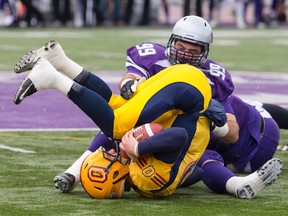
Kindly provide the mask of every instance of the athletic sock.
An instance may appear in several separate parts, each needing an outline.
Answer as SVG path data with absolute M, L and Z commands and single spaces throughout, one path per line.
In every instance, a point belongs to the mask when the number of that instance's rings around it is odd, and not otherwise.
M 75 178 L 75 184 L 78 184 L 80 181 L 80 172 L 81 166 L 86 157 L 90 155 L 92 152 L 88 150 L 87 150 L 70 166 L 65 172 L 65 173 L 69 173 L 73 175 Z

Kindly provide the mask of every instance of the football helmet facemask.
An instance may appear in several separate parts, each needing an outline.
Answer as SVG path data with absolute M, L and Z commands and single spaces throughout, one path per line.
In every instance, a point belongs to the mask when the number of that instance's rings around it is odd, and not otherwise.
M 213 32 L 208 22 L 202 18 L 197 16 L 185 16 L 176 22 L 173 28 L 172 33 L 168 42 L 166 49 L 166 55 L 171 64 L 189 64 L 199 68 L 204 64 L 207 59 L 209 53 L 210 47 L 213 41 Z M 175 42 L 178 40 L 198 45 L 201 47 L 202 52 L 188 52 L 184 50 L 181 50 L 175 47 Z
M 122 157 L 118 148 L 116 154 L 106 151 L 102 146 L 99 149 L 88 156 L 83 162 L 81 168 L 80 176 L 82 185 L 86 192 L 93 198 L 99 199 L 120 198 L 123 196 L 125 179 L 126 179 L 129 173 L 129 160 Z

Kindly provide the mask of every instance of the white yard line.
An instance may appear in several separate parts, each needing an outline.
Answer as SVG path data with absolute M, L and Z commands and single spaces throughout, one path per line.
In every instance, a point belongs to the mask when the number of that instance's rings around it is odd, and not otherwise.
M 34 151 L 28 150 L 20 148 L 16 148 L 0 144 L 0 149 L 3 149 L 15 152 L 25 153 L 29 153 L 27 154 L 32 153 L 37 153 Z

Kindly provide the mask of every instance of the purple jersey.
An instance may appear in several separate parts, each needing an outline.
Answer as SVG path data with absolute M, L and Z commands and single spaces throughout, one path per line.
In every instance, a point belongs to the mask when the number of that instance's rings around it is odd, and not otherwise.
M 229 144 L 218 139 L 215 136 L 211 135 L 211 140 L 208 148 L 216 150 L 223 158 L 226 164 L 232 164 L 236 168 L 238 172 L 245 172 L 247 168 L 247 165 L 256 155 L 258 158 L 257 154 L 262 155 L 264 164 L 267 160 L 267 158 L 271 158 L 275 152 L 279 139 L 279 129 L 277 125 L 268 112 L 264 110 L 261 106 L 251 105 L 243 101 L 239 98 L 233 95 L 226 100 L 230 105 L 223 104 L 226 111 L 231 113 L 235 115 L 237 122 L 239 126 L 239 138 L 236 144 Z M 253 171 L 259 168 L 262 164 L 262 160 L 258 159 L 254 164 L 254 167 L 249 167 L 247 171 L 252 168 Z M 267 150 L 259 152 L 262 148 Z M 232 106 L 233 111 L 229 110 Z M 228 107 L 229 111 L 225 108 Z M 266 159 L 264 161 L 265 155 Z M 262 138 L 265 136 L 265 139 Z M 256 163 L 261 163 L 259 164 L 255 164 Z
M 126 67 L 128 72 L 137 74 L 144 77 L 148 78 L 156 74 L 167 67 L 171 66 L 171 64 L 168 60 L 165 53 L 166 47 L 162 45 L 150 42 L 145 42 L 129 48 L 126 52 L 127 56 Z M 207 60 L 204 65 L 200 68 L 205 74 L 212 88 L 212 97 L 219 101 L 223 101 L 227 99 L 231 95 L 234 90 L 234 86 L 232 81 L 231 76 L 225 69 L 217 63 L 211 60 Z
M 201 66 L 200 70 L 203 71 L 207 78 L 212 88 L 212 97 L 217 100 L 219 101 L 223 101 L 225 100 L 232 94 L 234 90 L 234 86 L 230 73 L 223 67 L 217 63 L 209 59 Z

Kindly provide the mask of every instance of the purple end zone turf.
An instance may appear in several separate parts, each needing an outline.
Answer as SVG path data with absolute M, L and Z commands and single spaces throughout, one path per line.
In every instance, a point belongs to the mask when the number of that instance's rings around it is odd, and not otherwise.
M 81 129 L 86 128 L 97 128 L 93 122 L 76 106 L 64 96 L 53 90 L 40 91 L 26 99 L 19 105 L 15 105 L 13 102 L 14 95 L 19 85 L 26 74 L 17 75 L 11 72 L 12 73 L 0 73 L 0 130 L 19 129 L 62 129 L 77 128 Z M 274 103 L 288 108 L 288 75 L 285 74 L 273 75 L 266 73 L 262 74 L 240 73 L 232 73 L 233 80 L 235 84 L 235 94 L 245 99 L 257 100 L 263 102 Z M 114 92 L 119 93 L 118 88 L 118 83 L 123 73 L 101 73 L 100 76 L 107 81 Z

